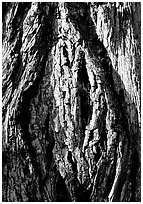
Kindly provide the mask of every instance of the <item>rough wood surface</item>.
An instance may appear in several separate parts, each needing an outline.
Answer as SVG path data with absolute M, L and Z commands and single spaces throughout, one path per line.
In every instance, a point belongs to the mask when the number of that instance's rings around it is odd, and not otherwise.
M 3 184 L 3 201 L 13 202 L 42 201 L 46 202 L 61 201 L 106 201 L 140 201 L 141 197 L 140 158 L 140 95 L 141 90 L 140 83 L 140 56 L 141 48 L 140 44 L 141 26 L 140 16 L 141 8 L 141 3 L 99 3 L 95 2 L 73 3 L 56 2 L 52 3 L 21 3 L 2 3 L 3 19 L 3 49 L 2 53 L 3 77 L 2 85 L 3 97 L 3 133 L 2 137 L 3 155 Z

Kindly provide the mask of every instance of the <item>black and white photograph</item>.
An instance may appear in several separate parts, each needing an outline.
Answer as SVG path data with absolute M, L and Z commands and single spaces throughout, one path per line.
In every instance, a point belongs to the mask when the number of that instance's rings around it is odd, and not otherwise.
M 2 167 L 2 187 L 1 191 L 2 202 L 123 202 L 141 202 L 141 2 L 81 2 L 30 1 L 18 2 L 2 1 L 1 31 L 2 45 L 1 44 L 2 55 L 2 133 L 1 141 Z

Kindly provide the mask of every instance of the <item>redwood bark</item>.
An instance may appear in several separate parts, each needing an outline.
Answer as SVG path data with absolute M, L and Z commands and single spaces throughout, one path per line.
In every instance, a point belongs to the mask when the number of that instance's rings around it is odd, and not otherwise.
M 3 201 L 14 202 L 41 201 L 45 202 L 62 201 L 110 202 L 119 201 L 132 201 L 139 202 L 141 198 L 140 166 L 141 160 L 140 151 L 140 128 L 141 124 L 140 107 L 141 86 L 140 81 L 141 70 L 140 66 L 141 38 L 141 21 L 140 17 L 141 3 L 106 3 L 90 2 L 74 3 L 55 2 L 27 3 L 13 2 L 2 4 L 3 36 L 2 42 L 3 50 L 3 78 L 2 82 L 3 104 L 2 166 L 3 164 L 2 188 Z

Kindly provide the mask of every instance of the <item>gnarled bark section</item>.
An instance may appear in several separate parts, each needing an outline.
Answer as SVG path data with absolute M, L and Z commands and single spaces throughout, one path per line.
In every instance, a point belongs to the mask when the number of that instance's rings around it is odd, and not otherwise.
M 107 4 L 89 3 L 5 3 L 3 7 L 3 116 L 3 201 L 105 201 L 139 201 L 140 197 L 139 187 L 137 173 L 139 166 L 133 167 L 135 160 L 139 165 L 138 153 L 135 132 L 130 129 L 132 116 L 128 117 L 129 113 L 126 106 L 125 93 L 122 89 L 120 83 L 118 83 L 119 91 L 114 80 L 121 77 L 114 69 L 114 64 L 108 49 L 106 49 L 105 43 L 99 39 L 98 26 L 100 9 L 108 8 Z M 133 129 L 139 133 L 139 128 L 136 124 Z M 134 4 L 126 5 L 129 9 L 134 8 Z M 123 10 L 125 5 L 119 4 Z M 21 7 L 23 7 L 23 11 L 19 12 Z M 118 10 L 114 5 L 114 11 Z

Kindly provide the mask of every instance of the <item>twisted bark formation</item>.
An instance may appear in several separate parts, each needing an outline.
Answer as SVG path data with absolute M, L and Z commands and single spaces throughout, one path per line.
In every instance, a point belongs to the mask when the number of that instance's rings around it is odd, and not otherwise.
M 3 142 L 3 201 L 13 202 L 40 201 L 48 202 L 59 201 L 140 201 L 140 81 L 140 3 L 63 3 L 3 3 Z

